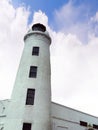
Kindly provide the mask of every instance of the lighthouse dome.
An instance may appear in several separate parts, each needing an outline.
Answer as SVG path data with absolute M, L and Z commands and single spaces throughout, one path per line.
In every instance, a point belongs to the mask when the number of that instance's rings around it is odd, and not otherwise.
M 48 39 L 49 37 L 50 42 L 51 40 L 50 36 L 48 32 L 49 31 L 47 31 L 45 26 L 43 24 L 37 23 L 35 24 L 30 28 L 32 29 L 29 29 L 29 30 L 26 35 L 25 34 L 24 41 L 26 39 L 28 35 L 35 34 L 35 33 L 45 35 Z

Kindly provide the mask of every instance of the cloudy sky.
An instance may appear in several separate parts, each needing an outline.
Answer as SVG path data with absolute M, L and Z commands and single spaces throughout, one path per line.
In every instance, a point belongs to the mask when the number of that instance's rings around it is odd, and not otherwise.
M 97 103 L 98 97 L 98 0 L 0 0 L 0 99 L 8 99 L 10 98 L 16 75 L 20 59 L 23 49 L 24 45 L 23 38 L 26 33 L 33 23 L 39 22 L 45 25 L 50 34 L 52 38 L 52 42 L 50 50 L 51 52 L 51 71 L 52 101 L 83 111 L 93 115 L 98 116 L 98 101 Z

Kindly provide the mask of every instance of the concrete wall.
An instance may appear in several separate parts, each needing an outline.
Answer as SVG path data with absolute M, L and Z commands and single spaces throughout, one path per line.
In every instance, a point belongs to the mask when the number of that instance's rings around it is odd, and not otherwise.
M 87 124 L 91 123 L 89 124 L 94 124 L 98 125 L 98 117 L 93 116 L 82 112 L 80 111 L 75 110 L 65 106 L 55 103 L 52 102 L 51 105 L 51 116 L 52 130 L 87 130 L 87 127 L 81 126 L 80 125 L 80 121 L 84 121 L 89 123 Z M 3 114 L 2 115 L 2 110 L 0 113 L 0 130 L 3 126 L 4 128 L 4 124 L 6 117 L 6 110 L 8 106 L 9 102 L 10 104 L 9 100 L 6 100 L 2 101 L 6 109 L 5 110 Z M 0 110 L 2 109 L 2 105 L 0 105 Z M 28 116 L 28 113 L 25 115 Z
M 65 106 L 54 103 L 53 102 L 51 108 L 51 112 L 52 116 L 51 114 L 52 122 L 52 130 L 68 130 L 66 129 L 71 130 L 86 130 L 87 128 L 88 127 L 80 126 L 80 121 L 84 121 L 89 123 L 87 124 L 94 124 L 98 125 L 98 117 L 95 117 L 93 116 L 79 111 L 66 107 Z
M 7 115 L 6 111 L 10 102 L 10 100 L 0 100 L 0 130 L 2 130 L 4 127 L 4 123 L 6 119 L 6 113 Z

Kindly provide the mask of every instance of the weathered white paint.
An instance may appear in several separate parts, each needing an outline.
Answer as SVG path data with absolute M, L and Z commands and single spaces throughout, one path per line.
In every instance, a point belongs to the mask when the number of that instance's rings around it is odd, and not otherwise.
M 25 45 L 24 48 L 22 57 L 20 63 L 18 71 L 16 78 L 15 85 L 12 93 L 11 102 L 8 109 L 7 116 L 5 123 L 5 125 L 4 130 L 22 130 L 23 123 L 32 123 L 32 130 L 50 130 L 51 128 L 50 122 L 51 122 L 50 116 L 51 104 L 51 88 L 50 73 L 50 53 L 49 48 L 51 41 L 51 40 L 47 31 L 43 32 L 39 31 L 34 31 L 30 30 L 26 35 L 24 38 Z M 27 90 L 27 88 L 35 88 L 35 96 L 34 105 L 25 105 Z M 37 78 L 29 78 L 29 74 L 30 66 L 37 66 L 38 68 L 37 74 Z M 35 46 L 39 46 L 40 48 L 39 52 L 39 56 L 32 56 L 32 47 Z

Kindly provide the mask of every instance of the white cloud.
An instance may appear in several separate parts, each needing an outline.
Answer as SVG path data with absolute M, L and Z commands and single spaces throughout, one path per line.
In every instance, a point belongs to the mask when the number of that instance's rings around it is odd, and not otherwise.
M 38 23 L 43 23 L 46 27 L 48 24 L 48 17 L 44 14 L 46 13 L 43 13 L 40 9 L 39 11 L 34 13 L 33 20 L 32 24 L 33 22 L 33 24 Z
M 80 9 L 79 8 L 75 8 L 73 5 L 72 1 L 70 1 L 58 10 L 55 10 L 55 17 L 60 27 L 61 24 L 61 27 L 63 23 L 63 26 L 66 26 L 67 23 L 67 26 L 75 23 L 77 19 L 80 14 Z
M 16 9 L 12 6 L 11 2 L 7 0 L 1 0 L 0 3 L 0 98 L 5 98 L 10 97 L 11 90 L 12 88 L 16 73 L 18 64 L 19 64 L 19 60 L 22 52 L 23 46 L 23 37 L 27 29 L 27 24 L 29 13 L 30 12 L 23 7 L 20 7 Z
M 96 12 L 95 16 L 91 17 L 91 20 L 95 22 L 98 22 L 98 12 Z
M 73 19 L 75 23 L 77 19 L 78 21 L 78 16 L 80 16 L 79 9 L 82 10 L 81 8 L 75 9 L 75 7 L 74 8 L 70 2 L 68 5 L 64 6 L 61 10 L 57 11 L 56 12 L 56 19 L 58 19 L 58 23 L 59 21 L 61 26 L 61 22 L 64 25 L 63 20 L 69 20 L 71 26 L 71 30 L 67 25 L 65 26 L 67 27 L 63 29 L 67 29 L 67 33 L 63 31 L 64 32 L 61 31 L 63 26 L 60 27 L 61 30 L 57 32 L 51 29 L 48 25 L 48 17 L 41 11 L 35 12 L 33 18 L 32 23 L 39 22 L 46 25 L 50 34 L 52 38 L 51 51 L 51 55 L 52 77 L 52 100 L 72 107 L 92 114 L 97 115 L 98 106 L 96 103 L 96 99 L 98 98 L 97 94 L 98 84 L 97 76 L 98 78 L 98 37 L 94 36 L 95 32 L 90 33 L 89 38 L 88 44 L 84 45 L 81 39 L 78 34 L 81 29 L 79 27 L 85 28 L 86 26 L 86 21 L 82 24 L 83 23 L 77 21 L 76 26 L 77 29 L 72 33 L 73 28 L 72 27 L 73 22 L 69 19 Z M 22 7 L 15 9 L 8 1 L 4 0 L 5 1 L 0 1 L 0 18 L 1 16 L 0 25 L 0 65 L 0 98 L 4 97 L 4 98 L 10 95 L 15 76 L 17 69 L 18 64 L 23 47 L 23 37 L 27 29 L 27 22 L 29 14 L 29 11 Z M 73 17 L 74 11 L 74 10 L 78 11 L 77 12 Z M 85 32 L 83 35 L 87 34 L 86 33 L 85 29 L 81 33 Z M 6 95 L 4 90 L 8 90 L 10 91 L 6 91 Z M 66 15 L 66 17 L 64 13 L 68 14 Z M 6 9 L 8 10 L 10 11 L 6 11 Z M 64 15 L 64 19 L 63 19 L 63 15 Z
M 91 33 L 97 34 L 98 36 L 98 24 L 94 23 L 97 22 L 98 22 L 98 12 L 96 12 L 95 16 L 90 15 L 92 14 L 90 9 L 91 8 L 84 4 L 83 2 L 82 4 L 77 6 L 75 4 L 74 6 L 74 1 L 70 1 L 58 10 L 55 10 L 54 15 L 55 19 L 53 20 L 55 20 L 55 24 L 57 25 L 58 30 L 63 32 L 67 34 L 69 33 L 74 34 L 85 44 L 87 44 L 89 41 L 89 35 L 91 35 Z
M 84 6 L 81 6 L 77 8 L 73 6 L 72 2 L 69 2 L 68 4 L 64 6 L 59 10 L 58 9 L 55 13 L 55 18 L 56 22 L 59 27 L 59 32 L 57 33 L 53 33 L 53 43 L 51 46 L 51 52 L 52 72 L 52 84 L 53 96 L 53 100 L 68 106 L 96 115 L 97 113 L 97 109 L 95 109 L 96 105 L 97 94 L 98 84 L 98 79 L 97 81 L 98 73 L 98 68 L 97 70 L 98 62 L 98 58 L 97 60 L 98 54 L 98 38 L 96 34 L 96 31 L 98 27 L 97 24 L 94 24 L 97 18 L 97 11 L 94 17 L 94 21 L 92 23 L 91 17 L 93 16 L 87 18 L 86 20 L 86 16 L 80 16 L 84 14 L 83 13 Z M 85 15 L 89 15 L 88 12 L 85 12 Z M 85 42 L 87 44 L 84 44 L 84 40 Z M 93 27 L 93 23 L 94 25 L 94 30 Z
M 90 18 L 90 20 L 89 24 L 91 28 L 90 29 L 91 34 L 97 36 L 98 36 L 98 10 L 95 15 Z

